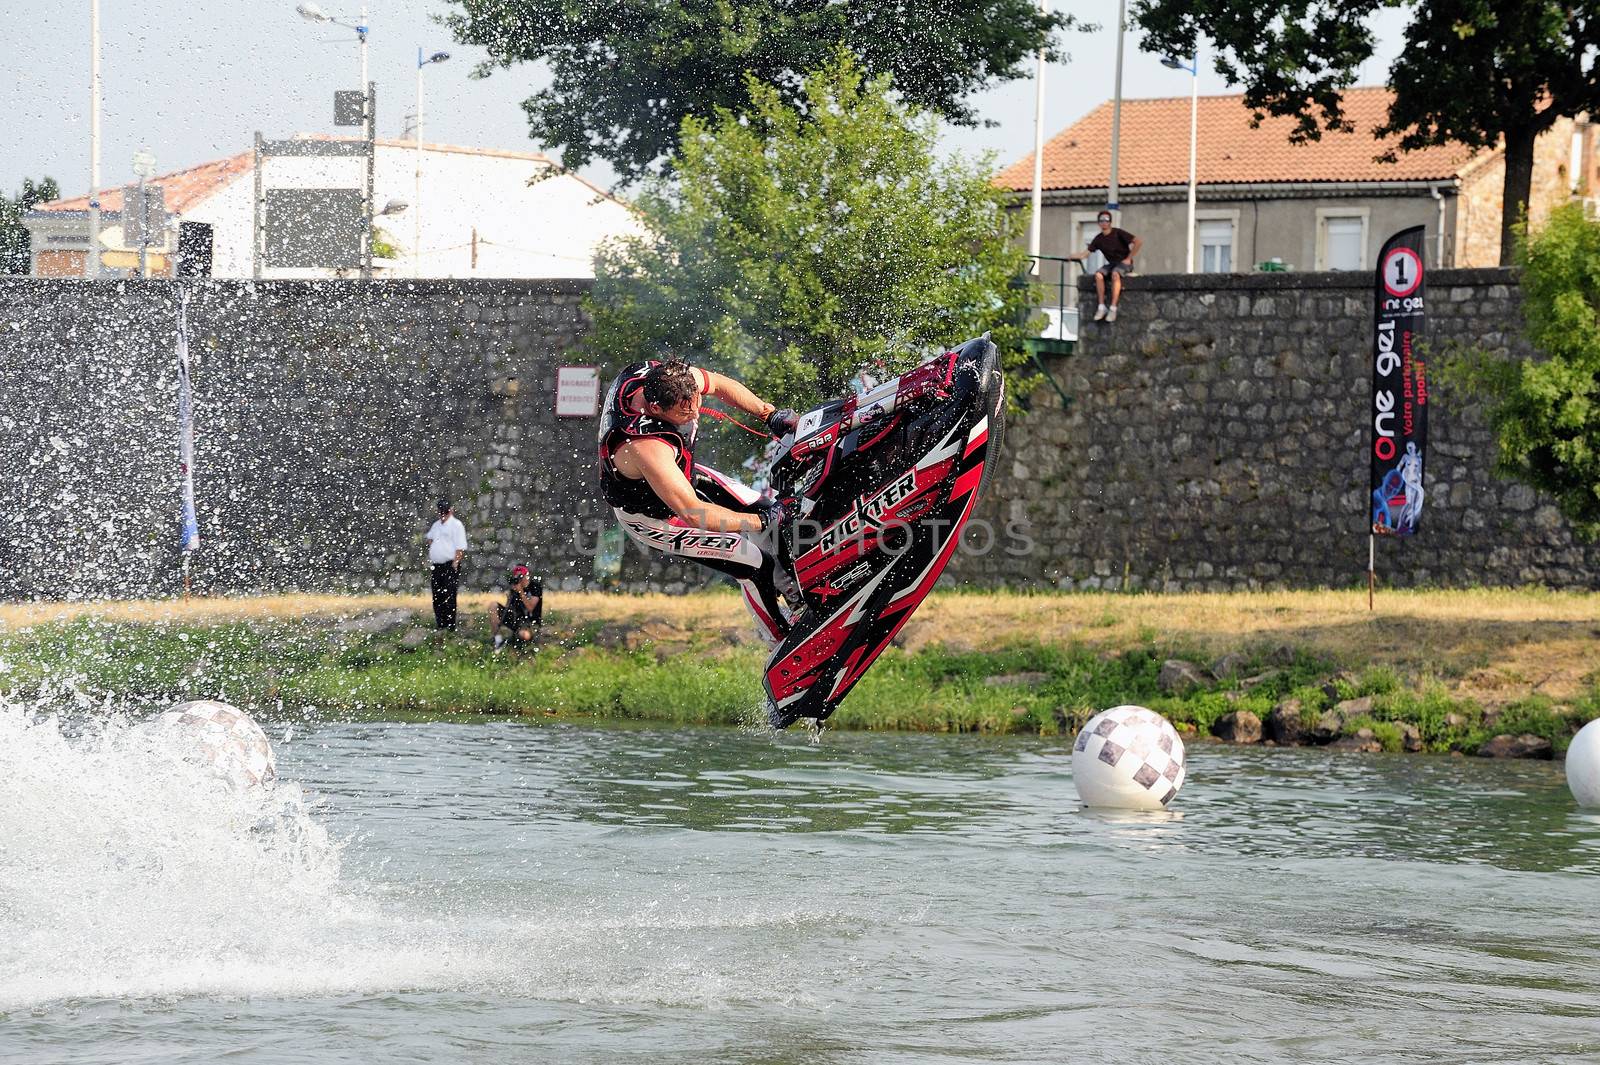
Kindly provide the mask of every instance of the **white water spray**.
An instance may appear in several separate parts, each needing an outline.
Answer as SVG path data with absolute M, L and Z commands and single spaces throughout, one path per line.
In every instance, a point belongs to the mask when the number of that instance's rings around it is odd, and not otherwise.
M 120 704 L 71 697 L 55 690 L 45 705 L 65 708 L 60 715 L 0 698 L 0 1012 L 82 1002 L 261 997 L 302 998 L 379 991 L 459 991 L 574 1001 L 716 1006 L 746 997 L 817 1006 L 809 955 L 793 946 L 840 919 L 810 903 L 774 906 L 771 897 L 725 900 L 698 887 L 650 880 L 619 892 L 607 873 L 603 888 L 570 892 L 561 881 L 517 889 L 485 869 L 461 878 L 439 854 L 439 878 L 365 880 L 346 871 L 343 850 L 281 762 L 276 787 L 240 789 L 194 761 L 189 737 L 129 722 Z M 748 948 L 752 934 L 781 944 L 768 953 Z
M 57 716 L 39 716 L 17 703 L 0 701 L 0 1008 L 70 996 L 162 995 L 217 988 L 219 972 L 282 963 L 295 931 L 338 910 L 339 849 L 312 816 L 296 785 L 240 791 L 185 758 L 184 736 L 133 725 L 121 716 L 95 717 L 76 736 Z

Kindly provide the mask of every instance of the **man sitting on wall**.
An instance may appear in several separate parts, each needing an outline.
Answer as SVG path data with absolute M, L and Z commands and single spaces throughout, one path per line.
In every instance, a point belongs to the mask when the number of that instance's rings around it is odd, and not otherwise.
M 1113 215 L 1108 211 L 1100 211 L 1097 220 L 1100 232 L 1088 243 L 1087 250 L 1065 257 L 1075 261 L 1082 261 L 1095 252 L 1100 252 L 1107 262 L 1094 273 L 1099 306 L 1093 320 L 1116 321 L 1123 277 L 1133 270 L 1133 258 L 1142 246 L 1140 238 L 1122 229 L 1113 226 Z M 1106 302 L 1106 278 L 1111 278 L 1111 301 L 1109 307 Z
M 508 630 L 513 646 L 531 642 L 542 626 L 542 579 L 531 576 L 526 566 L 518 564 L 509 573 L 509 588 L 505 603 L 491 604 L 490 613 L 494 650 L 502 650 L 508 636 L 501 632 L 502 627 Z

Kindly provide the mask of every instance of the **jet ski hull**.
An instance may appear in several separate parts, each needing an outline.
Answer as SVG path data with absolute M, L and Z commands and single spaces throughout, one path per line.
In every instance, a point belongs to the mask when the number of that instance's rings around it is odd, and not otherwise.
M 770 655 L 764 677 L 772 726 L 782 729 L 800 718 L 827 719 L 934 588 L 950 560 L 988 482 L 1004 433 L 1004 382 L 993 343 L 980 337 L 898 379 L 892 400 L 863 396 L 860 407 L 883 406 L 881 415 L 835 404 L 823 409 L 835 421 L 790 449 L 825 465 L 820 480 L 812 465 L 795 464 L 776 473 L 781 494 L 786 482 L 813 483 L 806 520 L 795 523 L 784 546 L 806 605 L 786 638 Z M 829 438 L 827 447 L 805 450 L 808 439 Z

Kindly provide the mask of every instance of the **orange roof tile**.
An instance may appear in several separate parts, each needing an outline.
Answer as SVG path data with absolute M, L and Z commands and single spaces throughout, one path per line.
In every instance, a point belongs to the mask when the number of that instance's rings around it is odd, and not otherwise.
M 147 179 L 149 183 L 164 185 L 166 209 L 170 212 L 180 214 L 239 176 L 253 169 L 253 151 Z M 559 166 L 545 153 L 483 148 L 424 142 L 422 148 L 428 151 L 526 160 Z M 88 196 L 79 196 L 40 203 L 33 209 L 41 211 L 83 211 L 88 209 Z M 100 196 L 101 210 L 109 212 L 120 211 L 122 206 L 122 188 L 102 189 Z M 410 148 L 415 144 L 411 140 L 378 138 L 376 144 L 386 147 Z M 303 139 L 355 141 L 363 138 L 324 134 L 300 134 Z M 610 194 L 589 182 L 583 181 L 601 195 L 614 199 Z
M 253 151 L 210 162 L 148 179 L 148 183 L 163 185 L 167 211 L 181 213 L 241 175 L 251 171 L 253 164 Z M 68 199 L 60 199 L 37 205 L 36 211 L 85 211 L 89 205 L 87 195 Z M 110 212 L 120 211 L 122 207 L 122 188 L 101 189 L 100 204 L 102 210 Z
M 1242 94 L 1199 97 L 1196 178 L 1198 184 L 1353 181 L 1415 181 L 1445 179 L 1458 175 L 1476 153 L 1462 144 L 1435 146 L 1400 154 L 1392 165 L 1373 160 L 1393 139 L 1376 140 L 1371 132 L 1386 119 L 1392 92 L 1384 86 L 1345 90 L 1343 110 L 1356 129 L 1348 133 L 1324 133 L 1321 140 L 1298 145 L 1288 142 L 1294 119 L 1268 117 L 1254 130 Z M 1118 186 L 1184 185 L 1188 183 L 1190 98 L 1122 100 Z M 1045 143 L 1042 187 L 1046 189 L 1104 188 L 1108 182 L 1113 104 L 1108 101 Z M 994 180 L 999 186 L 1020 190 L 1033 188 L 1033 153 L 1000 171 Z

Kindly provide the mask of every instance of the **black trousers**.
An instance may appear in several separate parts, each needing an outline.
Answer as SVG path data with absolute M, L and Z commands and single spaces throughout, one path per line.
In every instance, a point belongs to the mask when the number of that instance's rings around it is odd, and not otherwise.
M 455 629 L 457 614 L 457 594 L 459 582 L 459 572 L 453 563 L 448 562 L 433 565 L 431 574 L 432 594 L 432 601 L 437 627 L 441 629 Z

